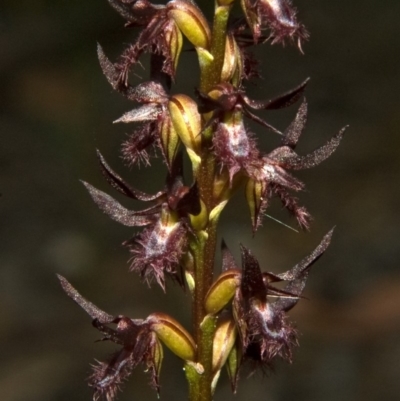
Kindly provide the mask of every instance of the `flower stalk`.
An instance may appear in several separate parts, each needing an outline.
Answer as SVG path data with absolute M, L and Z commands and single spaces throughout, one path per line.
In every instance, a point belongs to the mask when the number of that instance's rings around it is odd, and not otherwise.
M 302 191 L 306 185 L 288 171 L 314 167 L 331 155 L 342 140 L 344 128 L 325 144 L 305 156 L 297 154 L 295 148 L 307 121 L 307 104 L 304 98 L 288 129 L 277 129 L 255 113 L 261 110 L 275 110 L 293 105 L 303 97 L 308 80 L 277 97 L 263 101 L 250 99 L 246 94 L 246 81 L 258 76 L 257 64 L 248 49 L 254 45 L 294 42 L 302 52 L 301 44 L 309 35 L 297 18 L 297 12 L 289 0 L 240 0 L 243 15 L 238 19 L 230 15 L 235 0 L 216 0 L 212 29 L 199 7 L 191 0 L 171 0 L 165 5 L 152 4 L 149 0 L 108 0 L 111 6 L 127 21 L 127 25 L 141 28 L 136 41 L 130 45 L 116 62 L 109 61 L 100 45 L 97 50 L 101 68 L 111 86 L 129 100 L 140 104 L 113 122 L 137 126 L 122 145 L 122 156 L 127 165 L 150 164 L 153 153 L 160 153 L 166 165 L 166 185 L 155 194 L 148 194 L 131 186 L 107 164 L 98 150 L 101 172 L 113 189 L 128 198 L 148 203 L 142 210 L 130 210 L 106 193 L 84 182 L 86 188 L 97 206 L 114 220 L 129 227 L 139 227 L 143 230 L 124 243 L 131 253 L 131 270 L 150 286 L 155 283 L 167 292 L 171 280 L 188 289 L 192 307 L 192 330 L 188 330 L 165 311 L 155 312 L 143 319 L 108 314 L 87 300 L 63 277 L 59 276 L 63 290 L 91 317 L 93 326 L 103 334 L 103 340 L 109 340 L 122 347 L 107 361 L 94 366 L 90 384 L 94 391 L 94 400 L 114 401 L 123 383 L 136 367 L 143 364 L 150 374 L 152 387 L 159 393 L 162 387 L 160 379 L 165 346 L 182 361 L 188 383 L 190 401 L 212 401 L 222 369 L 226 368 L 234 393 L 238 385 L 240 372 L 248 366 L 267 368 L 278 358 L 292 362 L 293 348 L 298 345 L 296 329 L 287 314 L 300 300 L 312 265 L 321 257 L 330 243 L 332 231 L 328 232 L 314 251 L 291 269 L 283 273 L 267 272 L 248 248 L 241 245 L 241 268 L 236 262 L 223 240 L 221 245 L 222 267 L 214 274 L 218 224 L 223 209 L 239 188 L 244 189 L 250 212 L 250 225 L 255 235 L 272 198 L 277 198 L 303 229 L 309 229 L 312 217 L 292 193 Z M 179 72 L 184 37 L 197 54 L 200 70 L 197 100 L 190 94 L 171 94 L 170 87 Z M 245 118 L 255 121 L 270 135 L 280 135 L 282 144 L 265 154 L 258 148 L 255 134 L 249 131 Z M 130 74 L 144 52 L 150 52 L 151 66 L 150 80 L 133 87 L 130 82 Z M 190 159 L 192 182 L 185 182 L 183 157 Z M 280 282 L 286 283 L 282 288 L 275 285 Z

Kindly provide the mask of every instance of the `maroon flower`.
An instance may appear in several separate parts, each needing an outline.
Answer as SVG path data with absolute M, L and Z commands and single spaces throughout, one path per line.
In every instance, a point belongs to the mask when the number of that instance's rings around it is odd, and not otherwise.
M 175 49 L 173 45 L 177 40 L 178 44 L 183 39 L 176 36 L 182 35 L 173 20 L 168 15 L 168 11 L 165 5 L 154 5 L 147 0 L 133 0 L 129 1 L 119 0 L 109 0 L 110 5 L 115 9 L 128 21 L 126 26 L 141 27 L 142 29 L 136 41 L 125 50 L 116 66 L 118 73 L 118 81 L 119 85 L 128 86 L 128 76 L 131 66 L 137 63 L 142 53 L 146 51 L 153 53 L 162 55 L 164 60 L 162 70 L 169 75 L 174 76 L 178 57 L 181 49 Z M 173 50 L 178 50 L 177 53 Z
M 308 33 L 303 25 L 297 21 L 296 14 L 296 10 L 292 5 L 290 0 L 242 0 L 241 4 L 246 17 L 247 22 L 253 34 L 255 43 L 259 40 L 263 30 L 268 29 L 270 33 L 269 38 L 272 44 L 277 43 L 284 43 L 286 39 L 297 42 L 299 48 L 301 51 L 301 41 L 308 39 Z
M 125 86 L 119 85 L 118 78 L 118 73 L 114 66 L 105 55 L 101 47 L 98 45 L 98 56 L 103 72 L 111 86 L 129 99 L 143 105 L 125 114 L 114 122 L 123 122 L 125 123 L 136 122 L 142 123 L 129 137 L 123 144 L 123 157 L 129 164 L 133 164 L 143 162 L 149 165 L 149 160 L 148 149 L 155 146 L 159 147 L 163 155 L 168 168 L 170 169 L 179 147 L 180 141 L 171 121 L 168 109 L 168 103 L 169 97 L 160 82 L 154 81 L 145 82 L 135 87 L 129 85 Z
M 228 169 L 231 182 L 234 175 L 241 170 L 245 170 L 259 159 L 259 152 L 253 137 L 244 126 L 243 115 L 281 135 L 283 134 L 278 130 L 253 113 L 251 110 L 273 110 L 287 107 L 295 103 L 301 96 L 307 84 L 308 78 L 299 86 L 275 98 L 265 101 L 255 101 L 246 96 L 243 90 L 239 89 L 228 83 L 223 83 L 218 85 L 207 94 L 200 94 L 203 102 L 202 108 L 202 112 L 213 111 L 209 124 L 216 124 L 216 129 L 213 138 L 213 142 L 215 153 L 220 164 Z
M 81 296 L 77 290 L 63 277 L 59 275 L 57 275 L 65 292 L 71 298 L 80 306 L 84 309 L 93 320 L 93 326 L 103 333 L 103 340 L 111 341 L 123 347 L 111 356 L 108 362 L 97 362 L 93 367 L 93 372 L 89 380 L 89 384 L 94 390 L 94 395 L 93 397 L 95 401 L 103 397 L 108 401 L 114 400 L 118 391 L 123 383 L 129 376 L 134 368 L 142 363 L 146 366 L 146 370 L 150 372 L 151 380 L 151 385 L 158 393 L 160 388 L 159 383 L 159 376 L 163 355 L 162 345 L 152 327 L 154 319 L 151 317 L 145 320 L 133 319 L 123 316 L 112 316 L 101 310 Z M 115 328 L 109 326 L 116 325 Z
M 293 308 L 301 298 L 311 266 L 323 255 L 330 243 L 333 229 L 325 235 L 320 243 L 312 253 L 291 269 L 283 273 L 262 272 L 258 262 L 247 248 L 241 245 L 242 269 L 238 267 L 232 255 L 226 245 L 222 241 L 222 273 L 214 282 L 206 295 L 205 306 L 207 313 L 214 315 L 228 312 L 227 306 L 232 302 L 233 316 L 230 321 L 234 320 L 239 334 L 235 344 L 225 353 L 225 359 L 234 392 L 236 391 L 237 383 L 240 367 L 246 361 L 253 363 L 253 367 L 268 368 L 277 356 L 291 362 L 293 347 L 297 345 L 297 337 L 295 328 L 288 319 L 287 312 Z M 288 283 L 282 288 L 277 288 L 274 283 L 283 281 Z M 223 366 L 218 364 L 219 369 Z
M 189 215 L 196 215 L 200 213 L 200 201 L 196 183 L 189 187 L 183 185 L 182 172 L 182 159 L 181 154 L 176 158 L 170 174 L 168 175 L 166 189 L 154 195 L 149 195 L 135 189 L 128 184 L 108 166 L 101 154 L 97 152 L 103 174 L 114 189 L 132 199 L 154 203 L 150 207 L 140 211 L 132 211 L 127 209 L 110 196 L 88 184 L 84 183 L 94 201 L 104 213 L 108 214 L 112 219 L 124 225 L 132 227 L 139 227 L 146 226 L 145 230 L 124 244 L 129 247 L 133 256 L 131 270 L 138 272 L 145 281 L 150 283 L 154 278 L 163 289 L 165 288 L 165 277 L 166 273 L 181 283 L 179 264 L 180 260 L 186 249 L 188 236 L 191 231 Z
M 306 209 L 298 205 L 297 199 L 290 194 L 289 190 L 296 191 L 301 191 L 305 185 L 286 170 L 299 170 L 311 168 L 319 164 L 328 158 L 338 147 L 344 134 L 346 127 L 343 128 L 326 143 L 312 152 L 304 156 L 298 155 L 294 150 L 300 136 L 304 130 L 307 117 L 307 102 L 304 100 L 294 120 L 290 125 L 282 138 L 282 146 L 278 147 L 268 154 L 260 158 L 257 162 L 247 165 L 247 172 L 249 179 L 246 190 L 247 199 L 250 207 L 254 232 L 260 225 L 264 210 L 267 208 L 269 201 L 273 196 L 277 196 L 281 201 L 283 205 L 291 214 L 295 216 L 300 227 L 308 229 L 311 218 Z
M 275 274 L 268 272 L 262 273 L 258 262 L 247 248 L 241 246 L 242 262 L 242 276 L 240 286 L 237 290 L 233 302 L 234 314 L 239 331 L 244 361 L 249 360 L 259 362 L 263 366 L 269 366 L 274 357 L 280 357 L 291 362 L 293 347 L 297 345 L 296 331 L 288 319 L 287 312 L 295 306 L 301 297 L 311 267 L 322 255 L 329 245 L 333 230 L 331 230 L 323 239 L 313 252 L 290 270 L 281 274 Z M 274 288 L 270 283 L 287 280 L 288 284 L 281 290 Z
M 165 5 L 159 4 L 155 5 L 146 0 L 109 0 L 109 2 L 128 22 L 126 26 L 140 27 L 141 30 L 135 42 L 126 49 L 115 66 L 118 73 L 118 85 L 128 86 L 128 76 L 131 66 L 139 62 L 139 58 L 146 50 L 156 56 L 161 56 L 162 61 L 161 68 L 162 72 L 174 78 L 182 46 L 182 31 L 193 45 L 205 48 L 209 47 L 209 40 L 210 34 L 208 25 L 200 9 L 191 0 L 171 0 Z

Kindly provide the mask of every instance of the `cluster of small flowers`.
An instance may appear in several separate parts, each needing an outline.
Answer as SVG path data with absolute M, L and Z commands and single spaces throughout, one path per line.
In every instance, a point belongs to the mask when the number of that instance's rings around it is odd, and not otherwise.
M 199 87 L 197 102 L 185 94 L 168 94 L 175 77 L 184 36 L 197 51 L 203 78 L 211 71 L 214 58 L 212 51 L 213 38 L 208 22 L 193 0 L 171 0 L 165 5 L 155 5 L 146 0 L 107 0 L 126 19 L 128 27 L 140 27 L 141 31 L 134 43 L 127 48 L 116 63 L 112 63 L 99 45 L 98 56 L 102 70 L 112 87 L 130 100 L 141 104 L 114 122 L 140 123 L 123 145 L 122 152 L 127 165 L 150 164 L 150 149 L 155 148 L 160 150 L 168 170 L 165 189 L 153 195 L 135 189 L 122 179 L 97 152 L 103 176 L 114 189 L 132 199 L 152 203 L 149 207 L 139 211 L 129 210 L 107 194 L 84 182 L 95 203 L 114 220 L 129 227 L 145 227 L 143 231 L 125 243 L 132 253 L 131 270 L 137 272 L 147 284 L 156 281 L 165 291 L 166 277 L 171 278 L 192 291 L 196 284 L 191 246 L 217 217 L 236 189 L 244 184 L 254 232 L 258 229 L 270 199 L 276 196 L 295 218 L 301 228 L 308 229 L 311 218 L 307 211 L 290 192 L 303 190 L 305 185 L 288 171 L 310 168 L 322 162 L 336 150 L 343 136 L 344 128 L 325 144 L 309 154 L 301 156 L 294 150 L 305 127 L 307 116 L 307 102 L 303 100 L 292 123 L 282 132 L 254 114 L 254 110 L 274 110 L 290 106 L 302 98 L 308 80 L 277 98 L 261 101 L 250 99 L 245 93 L 243 82 L 259 74 L 247 47 L 261 42 L 280 43 L 291 40 L 301 49 L 301 43 L 309 34 L 296 18 L 296 11 L 289 0 L 240 0 L 244 17 L 229 22 L 225 38 L 225 51 L 219 81 L 211 87 Z M 238 268 L 226 245 L 222 245 L 223 264 L 221 273 L 208 290 L 204 303 L 204 311 L 209 316 L 218 316 L 214 337 L 212 363 L 212 392 L 215 388 L 222 367 L 226 366 L 235 392 L 240 367 L 247 359 L 268 367 L 274 358 L 279 356 L 291 362 L 293 346 L 297 344 L 296 332 L 285 314 L 300 300 L 311 265 L 327 250 L 331 237 L 331 230 L 312 253 L 289 271 L 279 274 L 262 272 L 256 259 L 247 248 L 241 246 L 242 268 Z M 87 312 L 106 339 L 121 345 L 122 349 L 107 362 L 96 365 L 90 383 L 95 390 L 95 399 L 104 396 L 110 401 L 114 398 L 119 387 L 135 366 L 143 362 L 150 371 L 153 385 L 158 392 L 163 343 L 178 356 L 201 372 L 203 368 L 198 362 L 196 343 L 190 334 L 170 316 L 156 312 L 144 320 L 108 315 L 83 298 L 61 275 L 60 280 L 65 292 Z M 281 145 L 265 155 L 258 149 L 254 135 L 246 128 L 244 117 L 251 119 L 282 138 Z M 129 84 L 129 73 L 144 52 L 151 53 L 151 80 L 134 87 Z M 214 171 L 212 194 L 205 200 L 198 180 L 205 153 L 211 154 L 218 166 Z M 183 177 L 182 152 L 179 147 L 184 147 L 192 163 L 194 182 L 186 186 Z M 234 0 L 219 0 L 216 7 L 229 11 Z M 283 289 L 276 288 L 273 283 L 282 281 L 287 283 Z

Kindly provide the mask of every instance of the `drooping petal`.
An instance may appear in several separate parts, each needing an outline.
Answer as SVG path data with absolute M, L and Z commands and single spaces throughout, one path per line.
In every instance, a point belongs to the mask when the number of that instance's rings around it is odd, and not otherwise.
M 114 317 L 103 311 L 96 306 L 92 303 L 85 299 L 63 276 L 57 274 L 57 276 L 65 293 L 85 311 L 92 319 L 96 319 L 102 323 L 109 323 L 113 321 Z
M 285 131 L 282 139 L 282 143 L 284 146 L 288 146 L 293 149 L 296 147 L 298 141 L 300 136 L 304 130 L 307 120 L 307 111 L 308 107 L 305 98 L 300 106 L 295 118 L 289 126 Z
M 334 229 L 331 229 L 323 238 L 318 246 L 314 249 L 312 253 L 303 259 L 291 269 L 286 272 L 277 275 L 281 280 L 286 281 L 290 281 L 294 280 L 302 275 L 309 270 L 312 265 L 322 256 L 330 244 Z
M 245 102 L 250 108 L 258 110 L 264 109 L 265 110 L 274 110 L 284 108 L 290 106 L 299 100 L 303 93 L 310 79 L 309 77 L 298 86 L 287 92 L 275 98 L 265 101 L 258 101 L 249 99 L 247 96 L 243 95 L 243 98 Z
M 298 170 L 311 168 L 319 164 L 328 158 L 336 150 L 340 143 L 343 137 L 346 127 L 344 127 L 324 145 L 312 152 L 305 156 L 295 156 L 286 160 L 285 165 L 286 167 L 294 170 Z
M 124 225 L 132 227 L 145 226 L 155 221 L 153 216 L 142 216 L 127 209 L 109 195 L 97 189 L 91 185 L 87 183 L 82 181 L 94 201 L 100 209 L 114 220 Z
M 118 123 L 122 122 L 125 123 L 137 122 L 148 121 L 152 121 L 156 120 L 163 114 L 163 110 L 156 104 L 151 103 L 149 104 L 145 104 L 138 108 L 130 111 L 126 113 L 118 119 L 113 122 Z
M 130 85 L 121 85 L 119 72 L 116 68 L 114 64 L 107 58 L 102 48 L 99 43 L 97 46 L 97 52 L 100 65 L 102 69 L 103 73 L 107 79 L 107 80 L 114 90 L 116 90 L 125 96 L 130 100 L 135 101 L 136 99 L 135 93 L 135 89 Z
M 310 267 L 323 255 L 330 243 L 333 231 L 333 229 L 326 234 L 321 242 L 315 250 L 307 257 L 289 271 L 280 275 L 285 281 L 292 280 L 285 286 L 284 290 L 299 296 L 299 298 L 279 298 L 273 305 L 275 310 L 287 312 L 296 305 L 304 289 L 309 272 Z
M 115 189 L 119 192 L 133 199 L 144 201 L 152 201 L 160 198 L 166 194 L 162 190 L 154 195 L 150 195 L 143 192 L 135 189 L 123 180 L 118 174 L 114 172 L 104 159 L 99 150 L 97 150 L 97 156 L 99 160 L 101 166 L 101 170 L 108 183 Z

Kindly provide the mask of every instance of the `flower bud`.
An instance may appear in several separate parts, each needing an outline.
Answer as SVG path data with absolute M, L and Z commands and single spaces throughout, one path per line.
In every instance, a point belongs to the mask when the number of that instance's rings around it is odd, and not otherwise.
M 237 68 L 238 63 L 240 55 L 239 49 L 233 35 L 229 34 L 226 39 L 225 51 L 223 67 L 221 75 L 221 80 L 227 82 L 231 80 Z
M 162 365 L 163 357 L 163 348 L 161 343 L 154 332 L 148 335 L 152 337 L 150 341 L 149 354 L 147 355 L 147 359 L 146 364 L 151 373 L 151 379 L 153 387 L 157 390 L 158 396 L 160 391 L 159 379 Z
M 206 296 L 205 305 L 206 312 L 209 314 L 214 314 L 218 312 L 228 304 L 233 297 L 237 288 L 240 284 L 241 272 L 236 269 L 230 269 L 220 275 L 214 283 L 213 283 Z
M 169 50 L 169 55 L 170 55 L 174 71 L 176 71 L 178 64 L 179 58 L 182 48 L 183 39 L 181 31 L 175 23 L 170 23 L 172 24 L 167 25 L 165 32 L 165 40 L 168 46 Z
M 254 232 L 261 222 L 259 218 L 261 210 L 265 209 L 266 205 L 267 198 L 264 199 L 266 185 L 265 181 L 257 181 L 250 179 L 247 182 L 245 189 L 246 198 L 250 209 L 251 219 Z
M 196 50 L 198 58 L 200 69 L 202 71 L 207 71 L 207 68 L 210 68 L 211 65 L 214 60 L 214 58 L 212 54 L 207 50 L 203 48 L 197 47 Z
M 239 370 L 242 358 L 242 350 L 237 341 L 236 344 L 232 347 L 225 365 L 227 368 L 228 375 L 230 379 L 232 391 L 235 395 L 239 376 Z
M 209 48 L 211 33 L 207 21 L 199 8 L 192 2 L 185 0 L 172 0 L 167 5 L 169 16 L 172 17 L 179 28 L 189 41 L 196 47 Z
M 189 97 L 183 94 L 179 94 L 171 97 L 171 98 L 168 104 L 170 115 L 175 129 L 185 146 L 196 153 L 199 152 L 201 144 L 201 117 L 198 111 L 196 102 Z
M 230 316 L 223 318 L 219 320 L 215 333 L 213 341 L 213 355 L 212 366 L 213 372 L 219 371 L 224 365 L 235 343 L 237 332 L 235 323 L 234 319 Z
M 195 216 L 191 214 L 189 214 L 189 216 L 193 229 L 197 231 L 203 230 L 206 226 L 208 222 L 208 214 L 206 206 L 202 200 L 200 198 L 201 210 L 199 214 Z
M 177 153 L 180 142 L 179 136 L 178 135 L 169 116 L 167 116 L 160 122 L 160 132 L 161 146 L 166 162 L 170 171 L 174 159 Z
M 192 337 L 174 318 L 162 313 L 154 313 L 150 315 L 146 321 L 151 325 L 151 329 L 156 333 L 158 337 L 172 352 L 183 360 L 194 361 L 196 354 L 196 346 Z

